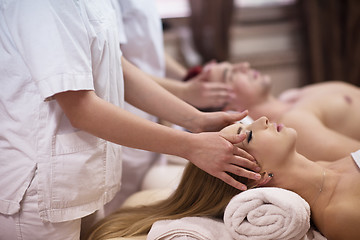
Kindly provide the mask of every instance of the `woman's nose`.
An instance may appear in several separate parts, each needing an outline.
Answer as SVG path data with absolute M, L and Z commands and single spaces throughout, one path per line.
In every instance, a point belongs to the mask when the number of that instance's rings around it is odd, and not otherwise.
M 261 127 L 267 128 L 269 124 L 269 119 L 267 117 L 263 116 L 264 117 L 259 118 L 257 121 Z

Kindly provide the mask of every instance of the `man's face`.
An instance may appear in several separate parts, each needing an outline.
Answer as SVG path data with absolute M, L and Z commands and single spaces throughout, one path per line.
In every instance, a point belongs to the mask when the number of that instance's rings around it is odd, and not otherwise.
M 267 96 L 270 92 L 271 86 L 271 81 L 269 77 L 261 74 L 257 71 L 248 67 L 244 67 L 240 64 L 231 64 L 226 62 L 222 62 L 224 63 L 215 64 L 210 67 L 210 74 L 209 81 L 216 81 L 229 83 L 233 88 L 233 90 L 236 96 L 234 100 L 233 104 L 239 104 L 246 108 L 250 105 L 255 104 L 260 100 Z

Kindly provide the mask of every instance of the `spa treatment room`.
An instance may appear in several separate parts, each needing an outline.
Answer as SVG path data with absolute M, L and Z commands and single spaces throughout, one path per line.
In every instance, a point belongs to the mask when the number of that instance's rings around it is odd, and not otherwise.
M 245 240 L 360 240 L 360 1 L 353 0 L 53 0 L 0 0 L 0 240 L 11 240 Z

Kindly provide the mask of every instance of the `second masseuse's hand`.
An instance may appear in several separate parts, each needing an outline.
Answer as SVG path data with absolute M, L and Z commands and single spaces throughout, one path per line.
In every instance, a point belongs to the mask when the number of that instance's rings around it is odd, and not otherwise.
M 261 178 L 259 173 L 260 169 L 252 156 L 243 150 L 233 145 L 239 143 L 246 138 L 246 134 L 236 135 L 224 135 L 218 132 L 212 132 L 208 133 L 191 134 L 193 139 L 192 144 L 191 151 L 188 151 L 185 157 L 197 166 L 212 175 L 222 180 L 226 183 L 240 190 L 246 190 L 246 186 L 231 177 L 228 173 L 231 173 L 251 179 L 258 180 Z
M 183 84 L 183 89 L 182 98 L 189 103 L 198 108 L 216 108 L 223 107 L 230 99 L 234 98 L 234 93 L 232 93 L 232 88 L 230 84 L 222 82 L 208 81 L 209 71 L 204 71 Z

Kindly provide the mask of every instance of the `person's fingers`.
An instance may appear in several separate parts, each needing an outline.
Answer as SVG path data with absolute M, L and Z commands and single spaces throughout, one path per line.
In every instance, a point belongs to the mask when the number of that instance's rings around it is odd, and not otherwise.
M 225 91 L 232 91 L 233 89 L 231 85 L 227 83 L 219 82 L 206 82 L 208 83 L 204 83 L 205 88 L 212 91 L 220 91 L 218 90 Z
M 241 142 L 246 138 L 246 134 L 245 133 L 239 134 L 227 134 L 220 132 L 220 136 L 221 136 L 228 141 L 233 144 L 237 144 Z M 236 148 L 235 146 L 234 148 Z
M 224 172 L 222 172 L 217 177 L 226 183 L 237 189 L 244 191 L 247 190 L 247 186 L 231 177 L 230 175 Z
M 239 63 L 233 64 L 234 69 L 237 70 L 243 71 L 245 72 L 250 69 L 250 63 L 246 62 L 241 62 Z
M 229 172 L 242 177 L 255 180 L 259 180 L 261 179 L 261 175 L 260 174 L 244 168 L 236 165 L 230 164 L 228 164 L 225 168 L 226 170 L 224 171 Z
M 215 66 L 213 65 L 217 64 L 216 60 L 212 60 L 210 61 L 203 66 L 203 71 L 205 72 L 210 70 L 212 66 Z
M 203 71 L 201 72 L 195 76 L 190 79 L 189 78 L 189 82 L 207 82 L 210 74 L 210 71 Z
M 239 156 L 243 158 L 245 158 L 251 161 L 256 163 L 255 158 L 250 154 L 243 149 L 242 149 L 238 147 L 234 146 L 234 155 Z M 245 136 L 247 135 L 245 134 L 244 134 Z
M 221 107 L 223 106 L 237 96 L 234 95 L 234 94 L 226 90 L 214 90 L 210 92 L 209 91 L 206 95 L 206 99 L 207 98 L 209 103 L 214 107 Z
M 227 91 L 218 91 L 214 92 L 211 92 L 209 97 L 211 97 L 215 99 L 215 98 L 224 99 L 228 100 L 235 97 L 235 95 L 234 94 L 230 92 L 230 93 Z
M 248 115 L 248 110 L 246 110 L 242 112 L 234 112 L 228 113 L 229 115 L 229 121 L 233 123 L 239 121 L 244 118 Z
M 249 159 L 238 156 L 234 156 L 233 160 L 232 160 L 228 163 L 232 163 L 230 164 L 235 165 L 242 168 L 245 168 L 256 173 L 260 171 L 261 169 L 256 162 L 256 161 L 249 160 Z
M 221 136 L 228 141 L 233 144 L 236 144 L 241 142 L 246 138 L 246 134 L 239 134 L 241 135 L 233 134 L 225 134 L 221 132 L 220 131 L 220 136 Z

